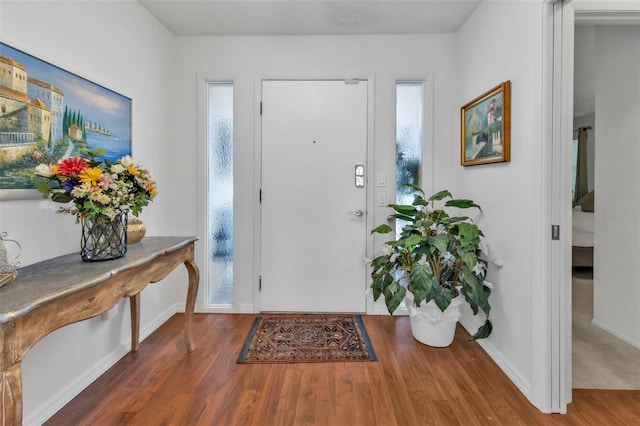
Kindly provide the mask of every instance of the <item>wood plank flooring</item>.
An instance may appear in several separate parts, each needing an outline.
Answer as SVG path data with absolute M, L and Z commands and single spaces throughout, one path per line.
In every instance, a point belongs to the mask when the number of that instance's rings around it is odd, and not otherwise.
M 45 425 L 257 425 L 263 426 L 300 425 L 384 425 L 640 425 L 640 391 L 574 390 L 574 400 L 567 415 L 539 413 L 459 325 L 454 343 L 449 348 L 429 348 L 412 339 L 408 317 L 364 316 L 364 322 L 379 361 L 371 362 L 285 364 L 236 364 L 236 360 L 255 315 L 196 314 L 193 326 L 196 350 L 186 354 L 183 338 L 183 315 L 177 314 L 141 343 L 137 353 L 127 355 L 50 419 Z

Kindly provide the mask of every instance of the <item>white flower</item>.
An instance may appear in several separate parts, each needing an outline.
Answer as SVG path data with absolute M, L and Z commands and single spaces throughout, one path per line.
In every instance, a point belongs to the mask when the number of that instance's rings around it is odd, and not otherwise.
M 449 252 L 448 251 L 443 255 L 443 259 L 447 264 L 449 266 L 453 266 L 456 260 L 455 256 L 454 256 Z
M 132 166 L 136 165 L 135 164 L 131 156 L 127 155 L 126 155 L 119 160 L 119 162 L 122 166 L 126 168 Z
M 384 244 L 383 248 L 383 252 L 385 256 L 390 256 L 394 254 L 394 248 L 391 246 L 387 244 Z
M 112 207 L 108 207 L 107 209 L 106 207 L 104 214 L 110 218 L 111 219 L 115 218 L 118 212 L 113 208 Z
M 436 234 L 439 234 L 446 233 L 446 229 L 444 225 L 440 224 L 432 223 L 429 228 L 435 231 Z
M 479 247 L 482 253 L 486 256 L 488 256 L 489 252 L 489 245 L 483 238 L 480 242 Z
M 107 195 L 100 192 L 91 192 L 88 197 L 91 200 L 96 201 L 102 204 L 107 204 L 111 202 L 111 198 Z
M 473 272 L 478 276 L 484 276 L 484 275 L 486 272 L 486 264 L 483 262 L 476 262 L 476 264 L 473 269 Z
M 39 165 L 35 167 L 35 172 L 36 174 L 47 178 L 52 176 L 52 173 L 48 165 L 44 164 L 39 164 Z
M 493 289 L 494 287 L 495 286 L 491 283 L 485 280 L 483 280 L 483 285 L 490 289 Z
M 117 174 L 122 173 L 125 169 L 125 167 L 121 164 L 114 164 L 110 167 L 110 171 L 115 174 Z

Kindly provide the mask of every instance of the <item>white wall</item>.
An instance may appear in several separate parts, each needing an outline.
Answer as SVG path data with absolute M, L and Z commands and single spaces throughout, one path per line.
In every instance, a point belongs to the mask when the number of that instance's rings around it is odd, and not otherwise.
M 596 114 L 595 129 L 598 142 L 596 148 L 594 242 L 594 323 L 640 349 L 640 309 L 640 288 L 636 266 L 640 255 L 640 198 L 637 194 L 637 188 L 640 181 L 640 170 L 637 163 L 640 152 L 637 124 L 640 111 L 640 26 L 596 26 Z
M 133 102 L 133 121 L 132 150 L 135 158 L 153 170 L 159 187 L 159 195 L 140 217 L 145 221 L 149 235 L 195 235 L 195 226 L 178 227 L 172 219 L 177 208 L 169 189 L 176 169 L 167 146 L 177 143 L 170 122 L 174 64 L 170 60 L 174 42 L 173 36 L 154 19 L 136 2 L 34 2 L 1 1 L 0 6 L 0 37 L 3 42 L 131 98 Z M 128 351 L 130 335 L 128 303 L 120 302 L 118 314 L 105 321 L 98 317 L 56 331 L 34 346 L 23 361 L 24 408 L 24 424 L 40 424 Z M 35 199 L 0 202 L 0 228 L 22 244 L 22 264 L 26 265 L 47 258 L 79 250 L 80 229 L 71 216 L 54 214 L 48 202 Z M 143 338 L 175 312 L 182 297 L 177 298 L 177 281 L 187 281 L 187 272 L 177 271 L 165 280 L 144 290 L 141 303 L 141 334 Z
M 391 201 L 395 195 L 392 183 L 395 169 L 395 79 L 433 78 L 434 87 L 428 87 L 429 93 L 434 93 L 435 114 L 428 117 L 428 141 L 439 140 L 456 150 L 457 146 L 452 132 L 458 116 L 449 114 L 452 109 L 452 88 L 456 83 L 452 78 L 453 46 L 454 35 L 421 35 L 414 36 L 220 37 L 179 37 L 177 62 L 180 66 L 176 104 L 176 122 L 180 123 L 182 144 L 172 151 L 172 156 L 186 162 L 197 157 L 199 148 L 196 144 L 197 132 L 205 123 L 197 122 L 193 107 L 197 103 L 198 78 L 211 77 L 223 80 L 233 79 L 235 91 L 234 214 L 234 284 L 236 288 L 236 312 L 250 312 L 257 309 L 259 301 L 254 298 L 257 270 L 253 271 L 254 249 L 258 244 L 257 225 L 253 218 L 257 211 L 259 170 L 254 160 L 259 157 L 259 121 L 255 122 L 257 100 L 255 90 L 256 78 L 320 78 L 362 76 L 375 79 L 375 110 L 374 121 L 375 170 L 369 168 L 369 177 L 380 171 L 387 174 L 387 200 Z M 204 193 L 203 189 L 188 188 L 178 195 L 181 204 L 190 205 L 201 202 Z M 204 181 L 204 159 L 202 155 L 197 162 L 198 167 L 185 172 L 184 178 L 187 182 Z M 390 212 L 385 208 L 376 208 L 372 223 L 383 223 Z M 184 211 L 181 219 L 189 222 L 202 219 L 195 211 Z M 430 187 L 433 170 L 425 170 L 425 184 Z M 430 148 L 425 163 L 432 164 L 432 154 Z M 203 290 L 200 295 L 199 308 L 203 307 Z M 201 257 L 199 263 L 203 269 L 206 261 Z M 384 237 L 376 244 L 381 247 Z
M 596 64 L 595 47 L 595 25 L 575 25 L 574 62 L 575 75 L 574 84 L 574 112 L 573 129 L 577 129 L 580 127 L 592 127 L 588 132 L 587 162 L 588 182 L 588 189 L 593 191 L 594 185 L 595 161 L 595 95 L 595 68 Z M 572 137 L 577 138 L 577 133 L 574 133 Z
M 456 48 L 457 65 L 455 102 L 448 115 L 459 116 L 460 107 L 505 80 L 511 80 L 511 162 L 461 168 L 459 157 L 459 123 L 455 124 L 453 140 L 436 140 L 436 186 L 447 186 L 456 197 L 472 199 L 482 206 L 484 214 L 477 217 L 477 223 L 484 232 L 491 247 L 492 256 L 504 262 L 502 269 L 491 264 L 487 278 L 495 287 L 491 297 L 493 332 L 488 339 L 479 341 L 521 390 L 531 399 L 534 393 L 532 387 L 536 349 L 533 345 L 532 338 L 536 313 L 532 312 L 532 301 L 542 284 L 540 267 L 542 238 L 550 234 L 541 227 L 541 194 L 542 140 L 541 136 L 542 82 L 542 1 L 484 1 L 458 33 Z M 477 325 L 477 321 L 467 316 L 462 323 Z
M 235 218 L 235 283 L 239 288 L 236 310 L 255 308 L 252 260 L 256 229 L 253 214 L 258 206 L 254 156 L 259 148 L 254 145 L 259 129 L 255 120 L 255 79 L 259 77 L 321 77 L 370 74 L 375 76 L 375 169 L 369 173 L 385 172 L 392 182 L 394 133 L 394 78 L 412 78 L 423 73 L 432 74 L 434 83 L 433 114 L 429 117 L 433 151 L 428 150 L 433 159 L 425 162 L 434 169 L 425 171 L 425 187 L 436 190 L 449 188 L 456 197 L 471 198 L 483 206 L 484 216 L 477 219 L 488 237 L 495 257 L 504 261 L 503 269 L 490 268 L 490 280 L 497 286 L 492 298 L 494 334 L 482 344 L 525 394 L 530 397 L 535 351 L 532 343 L 533 315 L 531 301 L 535 286 L 540 286 L 540 249 L 543 236 L 539 211 L 541 193 L 542 25 L 542 4 L 537 1 L 511 3 L 495 1 L 482 3 L 457 35 L 324 37 L 183 37 L 178 40 L 178 62 L 182 71 L 176 102 L 182 106 L 177 121 L 184 124 L 184 140 L 196 139 L 196 128 L 191 108 L 195 104 L 198 76 L 235 80 L 236 89 Z M 459 107 L 507 78 L 512 81 L 512 162 L 508 163 L 462 168 L 459 162 Z M 186 145 L 172 155 L 195 158 L 199 147 Z M 182 202 L 192 205 L 200 195 L 189 192 L 183 194 Z M 389 212 L 385 209 L 375 209 L 375 223 L 381 223 Z M 468 315 L 463 323 L 474 330 L 478 322 Z M 191 170 L 189 179 L 203 180 L 198 170 Z
M 204 77 L 234 80 L 236 90 L 235 157 L 235 279 L 239 312 L 255 307 L 253 258 L 256 239 L 256 151 L 255 80 L 259 77 L 348 77 L 354 74 L 372 76 L 375 80 L 374 172 L 385 172 L 390 183 L 394 167 L 394 84 L 396 79 L 432 78 L 433 105 L 429 105 L 427 164 L 434 169 L 424 171 L 426 189 L 450 189 L 456 197 L 471 197 L 483 207 L 484 215 L 477 220 L 491 242 L 493 255 L 505 261 L 503 269 L 490 268 L 490 280 L 497 286 L 492 296 L 494 335 L 481 343 L 525 394 L 530 397 L 535 352 L 531 336 L 534 316 L 530 301 L 541 281 L 538 268 L 542 235 L 539 216 L 541 157 L 541 2 L 536 0 L 512 3 L 505 1 L 483 2 L 457 35 L 314 37 L 172 37 L 134 2 L 91 3 L 67 2 L 2 2 L 2 41 L 134 98 L 134 154 L 155 170 L 161 194 L 143 216 L 151 235 L 196 234 L 202 215 L 198 208 L 202 199 L 203 166 L 197 134 L 204 125 L 196 107 L 198 82 Z M 92 320 L 60 330 L 37 345 L 24 361 L 25 413 L 33 419 L 44 412 L 51 400 L 74 384 L 74 376 L 87 374 L 95 364 L 106 365 L 113 361 L 108 356 L 126 351 L 128 315 L 120 313 L 111 321 Z M 512 163 L 462 168 L 459 163 L 459 106 L 506 79 L 512 80 Z M 75 250 L 75 243 L 64 238 L 78 231 L 72 220 L 44 210 L 38 201 L 2 202 L 2 227 L 22 243 L 28 262 Z M 143 293 L 143 324 L 152 324 L 171 310 L 184 285 L 174 292 L 162 284 Z M 50 19 L 68 24 L 71 16 L 79 31 L 70 33 L 65 25 L 48 26 Z M 389 211 L 376 207 L 373 222 L 382 223 Z M 464 323 L 473 328 L 474 319 L 467 316 Z M 72 43 L 81 53 L 67 47 Z M 393 196 L 393 188 L 389 188 L 388 199 Z

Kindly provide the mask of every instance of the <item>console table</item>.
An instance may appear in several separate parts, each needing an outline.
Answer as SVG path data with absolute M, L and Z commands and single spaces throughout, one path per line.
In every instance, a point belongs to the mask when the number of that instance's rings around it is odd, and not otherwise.
M 130 301 L 132 334 L 132 353 L 138 349 L 139 339 L 140 292 L 149 284 L 162 280 L 180 264 L 184 264 L 188 272 L 188 287 L 185 312 L 185 339 L 187 351 L 191 352 L 194 348 L 191 332 L 191 325 L 199 281 L 199 271 L 194 259 L 196 237 L 147 237 L 140 242 L 129 246 L 125 256 L 118 259 L 99 262 L 83 262 L 78 253 L 61 256 L 20 268 L 16 279 L 0 288 L 0 425 L 22 425 L 22 390 L 21 363 L 24 356 L 33 345 L 49 333 L 61 327 L 102 314 L 112 308 L 121 298 L 128 297 Z

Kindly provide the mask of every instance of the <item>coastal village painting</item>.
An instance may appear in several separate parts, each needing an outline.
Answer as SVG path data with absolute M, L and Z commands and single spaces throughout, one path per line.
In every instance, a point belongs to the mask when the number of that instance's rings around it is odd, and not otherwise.
M 510 81 L 505 81 L 462 107 L 461 112 L 461 158 L 463 166 L 510 161 Z
M 113 161 L 131 153 L 131 99 L 4 44 L 0 42 L 0 198 L 14 190 L 34 189 L 36 185 L 34 167 L 41 163 L 56 163 L 59 159 L 71 156 L 87 156 L 88 151 L 101 147 L 108 152 L 97 159 Z

